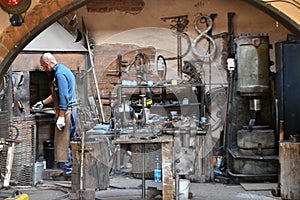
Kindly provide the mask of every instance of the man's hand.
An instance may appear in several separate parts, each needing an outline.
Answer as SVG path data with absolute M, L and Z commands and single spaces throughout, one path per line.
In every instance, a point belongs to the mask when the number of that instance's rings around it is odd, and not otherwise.
M 65 119 L 66 118 L 62 117 L 59 116 L 57 120 L 56 125 L 59 131 L 62 131 L 62 129 L 65 125 Z
M 41 101 L 37 102 L 35 105 L 34 103 L 33 109 L 38 110 L 39 110 L 43 109 L 44 103 L 43 105 L 43 101 Z

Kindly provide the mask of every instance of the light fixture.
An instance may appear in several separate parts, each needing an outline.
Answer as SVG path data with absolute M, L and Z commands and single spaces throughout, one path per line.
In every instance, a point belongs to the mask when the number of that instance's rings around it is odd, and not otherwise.
M 21 14 L 27 11 L 29 8 L 31 4 L 31 0 L 0 0 L 0 5 L 3 10 L 9 14 L 13 15 L 9 19 L 12 26 L 20 26 L 22 25 L 24 21 L 24 17 Z
M 21 26 L 23 24 L 24 20 L 23 16 L 20 14 L 15 14 L 10 17 L 10 22 L 12 26 Z
M 25 12 L 26 11 L 27 11 L 31 4 L 31 0 L 0 0 L 0 5 L 3 10 L 10 14 L 20 14 Z

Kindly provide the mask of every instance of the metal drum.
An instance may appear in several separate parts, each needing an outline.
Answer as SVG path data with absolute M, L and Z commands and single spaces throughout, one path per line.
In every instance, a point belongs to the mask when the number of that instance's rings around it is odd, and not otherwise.
M 0 111 L 0 138 L 8 138 L 8 115 L 7 111 Z
M 240 36 L 236 38 L 237 50 L 237 58 L 238 68 L 237 66 L 238 80 L 237 91 L 239 91 L 241 95 L 248 96 L 258 96 L 267 93 L 269 90 L 269 40 L 268 36 Z

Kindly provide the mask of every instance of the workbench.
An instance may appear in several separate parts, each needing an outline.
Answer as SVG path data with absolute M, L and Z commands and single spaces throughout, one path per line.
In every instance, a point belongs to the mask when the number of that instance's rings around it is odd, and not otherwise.
M 141 134 L 136 137 L 132 137 L 132 135 L 122 135 L 114 141 L 117 144 L 142 144 L 143 160 L 142 160 L 144 165 L 145 162 L 144 157 L 144 145 L 147 144 L 160 143 L 161 145 L 162 161 L 162 192 L 163 200 L 168 200 L 173 199 L 173 173 L 172 169 L 173 157 L 173 137 L 169 135 L 159 136 L 151 136 L 143 135 Z M 143 165 L 142 184 L 142 199 L 146 199 L 146 187 L 144 173 L 144 166 Z

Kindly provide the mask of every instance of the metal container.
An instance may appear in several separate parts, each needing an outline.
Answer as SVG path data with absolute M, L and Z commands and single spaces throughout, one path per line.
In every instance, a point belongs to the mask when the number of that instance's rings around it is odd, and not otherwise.
M 6 111 L 0 111 L 0 138 L 8 138 L 8 112 Z
M 43 162 L 36 162 L 34 168 L 34 185 L 35 185 L 42 182 L 43 180 L 44 167 L 45 167 Z
M 236 39 L 237 49 L 237 61 L 238 65 L 237 69 L 238 77 L 238 83 L 237 90 L 241 95 L 248 96 L 258 96 L 267 93 L 269 90 L 269 40 L 268 36 L 241 36 Z
M 250 106 L 250 110 L 255 111 L 260 111 L 261 109 L 261 100 L 259 99 L 251 99 L 250 101 L 249 99 Z

